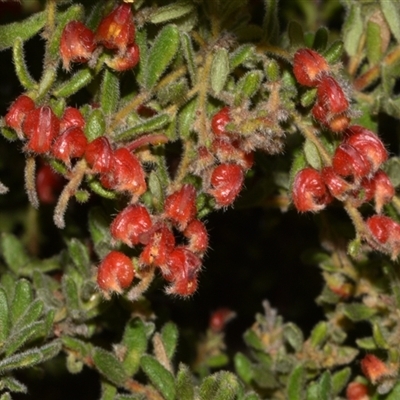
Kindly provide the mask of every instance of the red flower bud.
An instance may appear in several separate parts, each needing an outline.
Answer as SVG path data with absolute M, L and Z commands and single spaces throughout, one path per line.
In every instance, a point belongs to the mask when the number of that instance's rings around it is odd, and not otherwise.
M 358 180 L 370 174 L 371 172 L 371 165 L 355 148 L 350 145 L 346 143 L 341 143 L 338 147 L 335 152 L 332 162 L 334 171 L 339 175 L 344 176 L 353 176 L 357 180 Z
M 146 191 L 147 187 L 145 180 L 145 176 L 143 168 L 138 158 L 125 148 L 120 148 L 114 151 L 110 170 L 108 174 L 101 177 L 101 181 L 104 186 L 111 189 L 114 189 L 121 192 L 125 191 L 129 192 L 138 197 Z
M 332 118 L 333 115 L 343 113 L 347 111 L 349 107 L 349 102 L 342 88 L 336 80 L 332 76 L 326 75 L 328 76 L 323 76 L 318 84 L 317 93 L 317 102 L 323 109 L 326 113 L 325 119 L 328 121 Z
M 164 210 L 165 216 L 171 220 L 179 226 L 180 230 L 184 230 L 189 222 L 195 217 L 196 213 L 196 189 L 190 184 L 184 184 L 181 189 L 173 193 L 167 197 L 165 201 Z
M 54 142 L 52 146 L 51 151 L 55 158 L 62 160 L 69 167 L 71 158 L 78 158 L 83 156 L 85 152 L 87 145 L 87 140 L 85 135 L 81 128 L 73 127 L 63 132 Z
M 227 206 L 231 204 L 235 199 L 239 193 L 242 187 L 244 179 L 244 175 L 243 170 L 239 165 L 233 164 L 221 164 L 215 168 L 212 174 L 211 179 L 211 183 L 213 187 L 209 192 L 214 197 L 216 201 L 218 206 Z
M 346 393 L 346 399 L 349 400 L 368 400 L 370 399 L 368 395 L 368 389 L 366 385 L 362 383 L 356 382 L 352 382 L 347 386 Z
M 373 171 L 377 171 L 380 167 L 382 163 L 386 161 L 388 157 L 388 153 L 380 139 L 372 132 L 361 126 L 350 126 L 345 132 L 346 137 L 345 142 L 355 148 L 365 158 L 371 163 Z
M 70 21 L 65 27 L 62 33 L 60 44 L 60 53 L 62 60 L 64 69 L 69 70 L 71 62 L 87 62 L 91 57 L 96 47 L 94 39 L 94 33 L 82 23 L 78 21 Z
M 18 132 L 20 132 L 22 127 L 23 122 L 27 114 L 35 108 L 35 104 L 32 99 L 25 95 L 21 95 L 13 102 L 5 116 L 5 121 L 6 125 L 12 128 Z
M 81 113 L 77 108 L 71 107 L 67 107 L 65 110 L 60 122 L 60 132 L 63 132 L 68 129 L 72 127 L 75 127 L 83 129 L 85 125 L 85 120 Z
M 219 136 L 224 135 L 222 136 L 229 135 L 225 130 L 226 125 L 231 121 L 230 114 L 230 108 L 226 106 L 220 110 L 212 117 L 211 124 L 211 128 L 214 134 L 214 135 Z
M 378 358 L 372 354 L 367 354 L 361 361 L 361 368 L 363 373 L 369 381 L 373 384 L 379 383 L 383 378 L 387 377 L 392 375 L 392 372 L 385 363 Z
M 183 233 L 184 235 L 189 241 L 188 249 L 195 253 L 203 254 L 207 250 L 208 246 L 208 234 L 204 224 L 200 220 L 195 219 L 190 222 L 186 228 Z
M 49 151 L 53 140 L 59 135 L 60 124 L 59 120 L 49 106 L 43 106 L 31 111 L 27 114 L 23 123 L 23 132 L 28 138 L 27 149 L 37 153 L 45 153 Z
M 171 253 L 175 246 L 175 238 L 171 230 L 167 226 L 163 225 L 149 235 L 148 244 L 144 248 L 140 256 L 140 260 L 143 264 L 148 265 L 155 265 L 161 267 L 162 269 L 166 267 L 167 257 Z
M 59 192 L 60 193 L 65 181 L 63 177 L 55 172 L 48 164 L 42 164 L 38 169 L 36 177 L 36 188 L 39 201 L 44 204 L 52 204 L 56 203 Z
M 324 180 L 320 172 L 310 167 L 308 167 L 298 172 L 294 179 L 292 190 L 292 199 L 297 210 L 301 212 L 312 211 L 320 211 L 331 201 L 331 197 L 324 182 Z
M 146 208 L 140 205 L 130 205 L 120 212 L 113 221 L 110 227 L 110 232 L 115 239 L 120 240 L 129 246 L 133 246 L 143 242 L 144 234 L 148 232 L 152 226 L 152 220 Z
M 134 43 L 135 33 L 135 28 L 130 4 L 126 3 L 122 3 L 102 20 L 96 31 L 96 41 L 101 44 L 110 49 L 118 49 L 121 54 L 125 53 L 128 46 Z
M 400 241 L 400 225 L 387 216 L 379 215 L 373 215 L 372 217 L 368 218 L 366 222 L 369 229 L 372 235 L 376 240 L 382 244 L 388 243 L 395 241 Z
M 343 200 L 346 194 L 352 189 L 352 185 L 350 184 L 336 173 L 332 167 L 324 167 L 321 172 L 323 180 L 332 195 L 340 200 Z
M 114 292 L 121 293 L 123 289 L 129 288 L 134 278 L 135 272 L 131 259 L 121 252 L 115 251 L 111 251 L 102 261 L 98 268 L 97 279 L 98 286 L 105 292 Z
M 111 166 L 113 155 L 112 149 L 110 144 L 108 140 L 105 136 L 101 136 L 89 143 L 86 148 L 85 154 L 85 158 L 92 170 L 97 173 L 107 173 Z
M 117 55 L 110 59 L 107 59 L 105 62 L 110 68 L 120 72 L 128 70 L 134 68 L 138 63 L 140 59 L 140 55 L 139 48 L 135 42 L 127 48 L 126 52 L 121 55 Z
M 293 71 L 296 79 L 301 85 L 314 87 L 318 84 L 320 80 L 323 75 L 329 73 L 330 69 L 329 65 L 325 59 L 325 58 L 315 51 L 310 49 L 300 49 L 294 54 Z
M 168 287 L 167 292 L 169 294 L 176 294 L 186 296 L 193 294 L 197 287 L 197 276 L 201 266 L 201 260 L 193 253 L 189 250 L 183 247 L 177 247 L 168 255 L 167 259 L 168 273 L 163 274 L 164 278 L 165 278 L 173 283 Z
M 335 115 L 329 114 L 319 102 L 316 102 L 312 110 L 313 117 L 321 124 L 327 127 L 334 132 L 342 132 L 348 127 L 351 120 L 347 115 L 341 114 L 337 114 Z
M 235 318 L 236 314 L 236 313 L 228 308 L 220 308 L 218 309 L 212 313 L 209 322 L 209 327 L 214 333 L 222 332 L 228 322 Z

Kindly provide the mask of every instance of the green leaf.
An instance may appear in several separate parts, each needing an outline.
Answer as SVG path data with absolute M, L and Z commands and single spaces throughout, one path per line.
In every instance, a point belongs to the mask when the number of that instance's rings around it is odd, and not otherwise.
M 4 343 L 8 336 L 9 332 L 10 322 L 9 313 L 9 309 L 6 292 L 3 288 L 0 288 L 0 348 L 1 350 L 4 344 Z
M 173 25 L 168 25 L 164 27 L 156 38 L 152 47 L 150 50 L 147 66 L 147 74 L 146 85 L 148 89 L 152 89 L 159 80 L 178 52 L 180 40 L 179 39 L 179 31 L 177 27 Z
M 12 400 L 12 398 L 10 394 L 10 393 L 7 392 L 7 393 L 2 394 L 0 398 L 0 400 Z
M 292 347 L 295 351 L 300 351 L 303 345 L 304 339 L 302 331 L 295 324 L 291 323 L 284 324 L 283 335 L 286 340 Z
M 33 340 L 44 336 L 45 330 L 45 325 L 43 321 L 37 321 L 23 326 L 17 330 L 13 329 L 4 347 L 5 355 L 9 356 L 14 353 L 18 350 L 26 343 Z
M 290 42 L 293 47 L 305 47 L 304 31 L 303 30 L 302 26 L 296 21 L 291 21 L 289 22 L 288 29 L 288 34 Z
M 381 9 L 383 13 L 393 35 L 396 39 L 399 44 L 400 42 L 400 9 L 399 4 L 397 0 L 380 0 Z
M 193 379 L 189 369 L 187 366 L 181 363 L 178 370 L 176 378 L 176 399 L 194 400 L 195 396 Z
M 239 352 L 235 355 L 234 359 L 234 363 L 236 372 L 239 376 L 246 384 L 250 384 L 251 380 L 252 380 L 254 375 L 253 371 L 253 367 L 251 361 L 243 354 Z
M 228 51 L 224 48 L 218 48 L 213 57 L 210 74 L 211 83 L 211 87 L 217 95 L 222 91 L 226 83 L 229 73 L 230 69 Z
M 164 200 L 164 189 L 161 181 L 157 173 L 154 170 L 150 173 L 148 181 L 149 189 L 152 195 L 152 204 L 155 209 L 160 212 L 163 210 Z
M 253 348 L 257 350 L 264 350 L 264 347 L 260 339 L 257 335 L 253 330 L 250 329 L 246 331 L 243 337 L 245 342 L 248 346 Z
M 11 391 L 12 392 L 23 393 L 27 393 L 27 387 L 23 384 L 17 380 L 11 377 L 2 377 L 0 380 L 0 391 L 7 390 Z
M 21 316 L 31 304 L 33 299 L 32 289 L 30 284 L 26 279 L 21 279 L 17 283 L 13 300 L 11 304 L 10 317 L 11 315 L 11 322 L 14 326 L 18 320 Z
M 195 57 L 195 51 L 194 51 L 192 42 L 190 37 L 188 33 L 183 32 L 180 37 L 182 50 L 186 61 L 186 64 L 191 81 L 192 85 L 195 85 L 197 81 L 197 67 Z
M 333 374 L 332 377 L 331 384 L 332 382 L 332 391 L 334 396 L 339 395 L 340 392 L 344 389 L 348 382 L 352 373 L 350 366 L 345 368 Z
M 299 365 L 294 368 L 291 374 L 290 374 L 287 386 L 287 400 L 305 400 L 305 392 L 304 388 L 305 380 L 305 369 L 303 365 Z
M 303 148 L 307 162 L 315 169 L 319 170 L 321 168 L 322 164 L 321 158 L 317 148 L 314 143 L 310 140 L 306 139 L 304 143 L 304 147 Z
M 117 72 L 113 71 L 108 68 L 105 68 L 101 85 L 100 92 L 100 106 L 102 110 L 106 116 L 111 116 L 117 109 L 118 104 L 120 95 L 120 90 L 119 86 L 120 80 Z
M 147 355 L 143 355 L 141 359 L 141 367 L 150 380 L 154 386 L 162 395 L 166 400 L 174 400 L 176 395 L 174 379 L 173 375 L 158 362 L 154 357 Z
M 316 348 L 322 346 L 327 339 L 328 337 L 328 323 L 325 321 L 320 321 L 313 329 L 310 336 L 310 342 L 312 346 L 312 347 Z
M 398 157 L 391 157 L 385 164 L 383 169 L 388 175 L 394 187 L 396 187 L 400 186 L 400 158 Z
M 18 38 L 25 41 L 37 34 L 44 26 L 46 22 L 47 14 L 46 12 L 40 12 L 32 15 L 31 17 L 23 19 L 21 22 L 16 22 L 0 26 L 0 51 L 12 47 L 14 43 L 16 38 Z
M 90 344 L 83 342 L 83 341 L 73 337 L 66 336 L 62 336 L 61 339 L 62 342 L 65 347 L 74 351 L 78 353 L 84 357 L 88 356 L 90 354 L 91 346 Z
M 324 58 L 329 62 L 327 63 L 335 63 L 341 60 L 342 58 L 344 47 L 344 43 L 340 40 L 335 40 L 330 46 L 323 54 Z
M 377 348 L 376 344 L 373 338 L 371 337 L 364 337 L 366 338 L 357 339 L 356 342 L 357 346 L 362 349 L 369 350 L 376 350 Z
M 83 318 L 84 314 L 81 309 L 79 289 L 78 284 L 75 279 L 75 277 L 69 274 L 64 274 L 62 278 L 62 288 L 63 294 L 65 298 L 68 310 L 68 312 L 72 318 L 78 320 Z
M 104 377 L 111 382 L 118 386 L 124 386 L 128 378 L 128 376 L 124 369 L 122 363 L 116 358 L 114 354 L 103 349 L 98 347 L 95 347 L 92 352 L 93 361 L 95 366 Z
M 177 1 L 172 4 L 166 6 L 160 7 L 150 14 L 149 19 L 151 23 L 157 24 L 167 22 L 181 17 L 188 14 L 194 10 L 194 3 L 190 0 L 180 0 L 182 1 Z
M 329 36 L 329 32 L 327 28 L 325 27 L 320 27 L 315 34 L 313 42 L 313 49 L 319 52 L 321 52 L 325 50 L 328 43 Z
M 260 71 L 254 70 L 248 72 L 238 81 L 235 92 L 235 104 L 239 105 L 242 102 L 254 96 L 260 87 L 263 79 L 263 73 Z
M 123 365 L 126 372 L 129 376 L 133 376 L 138 370 L 140 366 L 140 361 L 142 356 L 145 352 L 147 348 L 148 343 L 148 339 L 146 333 L 146 328 L 142 320 L 138 318 L 135 318 L 126 325 L 124 333 L 121 344 L 126 345 L 126 353 L 123 361 Z
M 20 269 L 21 269 L 30 261 L 26 253 L 25 249 L 22 244 L 14 235 L 7 233 L 3 233 L 0 240 L 0 247 L 5 261 L 8 267 L 14 272 L 18 274 Z
M 89 143 L 97 138 L 104 135 L 106 128 L 106 124 L 104 115 L 101 109 L 97 108 L 98 109 L 94 109 L 87 119 L 84 131 Z
M 231 70 L 232 71 L 239 66 L 245 64 L 254 60 L 255 58 L 255 49 L 254 45 L 250 44 L 244 44 L 240 46 L 234 51 L 235 52 L 229 54 L 229 62 Z
M 263 21 L 263 26 L 262 24 L 264 34 L 263 39 L 268 43 L 272 44 L 276 44 L 278 40 L 280 31 L 279 24 L 278 10 L 278 6 L 279 0 L 264 0 L 265 14 Z
M 177 344 L 178 342 L 179 332 L 176 326 L 176 325 L 171 322 L 167 322 L 163 327 L 161 331 L 161 336 L 168 359 L 170 359 L 171 360 L 175 353 Z
M 167 114 L 158 114 L 155 116 L 147 119 L 142 122 L 140 122 L 128 130 L 123 132 L 116 135 L 115 139 L 118 141 L 122 141 L 129 140 L 134 138 L 140 134 L 147 133 L 164 128 L 170 121 L 171 117 Z
M 61 341 L 55 340 L 47 345 L 20 353 L 17 354 L 4 359 L 0 361 L 0 370 L 2 373 L 16 369 L 30 367 L 39 363 L 43 362 L 56 356 L 60 352 L 61 348 Z
M 221 371 L 210 376 L 204 379 L 200 388 L 200 400 L 233 400 L 240 389 L 240 385 L 235 375 L 229 372 L 225 371 Z
M 372 308 L 369 307 L 363 304 L 355 303 L 351 303 L 353 304 L 348 304 L 344 305 L 343 310 L 344 313 L 350 320 L 355 321 L 369 320 L 372 316 L 376 314 L 376 309 Z
M 170 103 L 178 103 L 182 102 L 186 95 L 189 90 L 188 83 L 186 78 L 181 78 L 163 87 L 158 91 L 157 96 L 162 107 L 166 106 Z
M 85 67 L 76 72 L 70 79 L 61 83 L 53 89 L 54 96 L 58 97 L 62 97 L 66 98 L 71 96 L 89 84 L 93 79 L 95 75 L 92 70 L 87 67 Z
M 138 31 L 137 30 L 135 39 L 136 43 L 139 47 L 140 61 L 136 68 L 136 79 L 138 83 L 141 87 L 145 87 L 146 83 L 147 69 L 149 53 L 148 44 L 147 31 L 146 29 L 142 29 Z
M 109 229 L 110 222 L 106 215 L 100 207 L 93 207 L 89 212 L 89 229 L 94 246 L 96 251 L 102 259 L 110 251 L 111 247 L 110 243 L 112 238 Z
M 382 47 L 381 28 L 378 23 L 372 21 L 368 21 L 367 25 L 366 34 L 366 44 L 367 56 L 370 64 L 373 65 L 377 64 L 380 60 L 382 56 Z
M 357 53 L 361 37 L 364 31 L 363 20 L 361 14 L 361 4 L 357 3 L 352 3 L 344 24 L 342 30 L 344 41 L 344 47 L 347 52 L 350 56 L 355 56 Z
M 179 125 L 178 125 L 180 137 L 183 138 L 189 138 L 193 128 L 193 124 L 196 117 L 197 102 L 197 98 L 194 98 L 186 104 L 182 109 L 179 114 Z
M 31 90 L 37 88 L 37 83 L 31 76 L 25 62 L 25 57 L 22 38 L 18 37 L 15 40 L 13 47 L 13 60 L 16 74 L 22 86 L 27 90 Z
M 378 323 L 374 323 L 372 327 L 373 334 L 373 338 L 378 348 L 385 349 L 389 349 L 389 344 L 386 339 L 381 327 Z
M 79 240 L 73 237 L 68 243 L 68 251 L 70 258 L 71 256 L 72 261 L 77 269 L 83 277 L 90 277 L 90 258 L 88 248 Z
M 332 399 L 332 388 L 331 375 L 329 371 L 324 371 L 324 372 L 321 376 L 318 382 L 318 391 L 319 395 L 318 399 L 321 400 L 328 400 Z
M 264 69 L 266 76 L 269 81 L 274 82 L 278 81 L 280 77 L 280 69 L 279 65 L 276 60 L 271 59 L 265 64 Z

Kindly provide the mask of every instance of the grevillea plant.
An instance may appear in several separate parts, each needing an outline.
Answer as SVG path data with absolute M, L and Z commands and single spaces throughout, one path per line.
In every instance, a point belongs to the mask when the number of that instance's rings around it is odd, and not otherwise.
M 400 105 L 400 3 L 396 0 L 367 1 L 257 0 L 85 0 L 22 0 L 18 2 L 0 0 L 0 47 L 5 73 L 0 79 L 1 178 L 0 251 L 0 399 L 53 398 L 182 400 L 331 399 L 400 399 L 400 291 L 398 259 L 400 252 L 400 160 L 398 156 Z M 83 382 L 53 396 L 47 390 L 55 376 L 64 383 L 71 373 Z M 316 301 L 319 308 L 303 307 L 301 298 L 290 293 L 301 285 L 307 293 L 321 292 Z M 263 310 L 247 330 L 241 324 L 241 312 L 255 314 L 254 300 Z M 268 259 L 274 246 L 280 255 L 262 266 L 270 272 L 258 275 L 257 260 Z M 228 219 L 229 228 L 220 230 L 216 214 Z M 282 277 L 274 280 L 274 271 L 282 268 Z M 246 259 L 233 260 L 238 249 Z M 222 254 L 221 262 L 213 262 L 214 253 Z M 313 279 L 306 278 L 311 265 Z

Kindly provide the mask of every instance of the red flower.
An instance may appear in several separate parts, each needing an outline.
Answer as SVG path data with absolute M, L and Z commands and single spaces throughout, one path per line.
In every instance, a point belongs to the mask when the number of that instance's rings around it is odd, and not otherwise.
M 344 196 L 352 189 L 352 185 L 345 180 L 334 171 L 333 167 L 324 167 L 321 172 L 322 177 L 324 182 L 332 195 L 340 200 L 344 199 Z
M 233 202 L 239 193 L 243 185 L 244 177 L 243 169 L 239 165 L 233 164 L 221 164 L 213 170 L 211 178 L 211 183 L 213 187 L 209 192 L 215 199 L 218 206 L 228 206 Z
M 140 256 L 140 260 L 143 264 L 148 265 L 156 265 L 165 270 L 168 255 L 171 253 L 175 246 L 175 238 L 171 230 L 167 226 L 163 225 L 153 231 L 149 236 L 148 243 L 143 250 Z
M 49 106 L 43 106 L 31 111 L 27 114 L 23 123 L 22 131 L 26 136 L 28 138 L 27 149 L 39 154 L 48 152 L 50 150 L 53 140 L 58 136 L 60 128 L 60 122 L 56 115 L 53 112 Z
M 71 62 L 87 62 L 91 57 L 96 47 L 96 44 L 94 40 L 94 33 L 82 23 L 78 21 L 70 21 L 65 27 L 62 33 L 60 44 L 60 53 L 62 60 L 64 69 L 69 70 Z
M 346 399 L 349 400 L 368 400 L 370 399 L 368 395 L 368 389 L 366 385 L 362 383 L 358 382 L 352 382 L 347 386 L 346 393 Z
M 231 121 L 230 114 L 230 109 L 227 105 L 226 107 L 224 107 L 220 110 L 212 117 L 211 124 L 211 128 L 213 132 L 216 136 L 225 136 L 230 134 L 224 130 L 227 124 Z
M 346 137 L 345 142 L 350 145 L 358 151 L 363 157 L 369 161 L 372 167 L 373 172 L 378 170 L 382 164 L 386 161 L 388 157 L 388 153 L 380 139 L 371 131 L 361 126 L 354 125 L 349 127 L 345 132 Z
M 138 197 L 144 193 L 147 188 L 144 171 L 138 158 L 125 148 L 120 148 L 114 151 L 112 159 L 111 167 L 108 174 L 102 176 L 100 180 L 105 187 L 119 191 L 127 191 Z
M 92 170 L 97 173 L 107 173 L 111 166 L 113 156 L 113 152 L 110 144 L 108 140 L 105 136 L 102 136 L 97 138 L 88 144 L 86 148 L 85 154 L 85 158 Z
M 97 275 L 97 281 L 99 288 L 106 292 L 114 292 L 121 293 L 122 291 L 130 286 L 134 278 L 135 272 L 131 259 L 121 252 L 115 251 L 111 251 L 102 261 L 98 268 Z
M 126 52 L 121 55 L 117 55 L 110 59 L 107 59 L 105 62 L 109 67 L 115 70 L 120 72 L 128 70 L 134 68 L 138 63 L 140 59 L 140 55 L 139 48 L 135 42 L 127 48 Z
M 184 184 L 181 189 L 173 193 L 167 197 L 165 201 L 164 210 L 165 216 L 171 220 L 179 226 L 180 230 L 184 230 L 189 222 L 195 217 L 196 213 L 196 190 L 193 186 L 189 184 Z
M 297 210 L 301 212 L 312 211 L 320 211 L 331 201 L 331 197 L 324 182 L 324 180 L 320 172 L 310 167 L 308 167 L 298 172 L 294 179 L 292 190 L 292 199 Z
M 355 180 L 359 180 L 364 177 L 371 173 L 371 165 L 369 161 L 358 151 L 354 147 L 347 143 L 343 143 L 338 146 L 335 152 L 332 162 L 334 171 L 339 175 L 346 177 L 347 176 L 353 176 Z
M 77 108 L 71 107 L 67 107 L 65 110 L 60 122 L 60 132 L 63 132 L 69 128 L 74 127 L 80 128 L 83 129 L 85 125 L 85 120 L 81 113 Z
M 83 157 L 87 146 L 87 140 L 85 135 L 81 128 L 75 127 L 71 127 L 62 133 L 55 141 L 52 146 L 51 153 L 57 158 L 61 160 L 69 167 L 71 163 L 71 158 Z
M 333 115 L 343 113 L 347 111 L 349 107 L 349 102 L 340 84 L 331 76 L 327 75 L 328 76 L 323 76 L 318 84 L 317 93 L 317 102 L 322 108 L 326 113 L 326 120 L 330 120 Z
M 96 31 L 96 41 L 101 44 L 110 49 L 118 49 L 121 54 L 125 53 L 129 45 L 134 44 L 135 34 L 135 28 L 130 4 L 126 3 L 122 3 L 114 10 L 104 18 L 102 20 Z
M 48 164 L 42 164 L 38 169 L 36 177 L 36 188 L 39 201 L 44 204 L 52 204 L 56 203 L 58 195 L 61 190 L 63 186 L 65 181 L 63 177 L 55 172 Z
M 5 116 L 6 125 L 12 128 L 18 132 L 20 132 L 22 127 L 23 122 L 27 114 L 35 108 L 35 104 L 31 98 L 25 95 L 21 95 L 13 102 Z
M 203 254 L 207 250 L 208 246 L 208 234 L 204 224 L 200 220 L 195 219 L 190 222 L 186 228 L 183 233 L 184 235 L 189 241 L 188 249 L 195 253 Z
M 361 368 L 363 373 L 369 381 L 373 384 L 379 383 L 383 378 L 390 376 L 392 372 L 385 363 L 378 358 L 372 354 L 367 354 L 361 361 Z
M 305 86 L 309 86 L 313 87 L 317 85 L 323 75 L 329 73 L 330 69 L 329 65 L 325 59 L 321 55 L 315 51 L 310 49 L 299 49 L 294 56 L 293 68 L 293 72 L 298 83 Z
M 140 243 L 145 243 L 146 241 L 144 234 L 148 232 L 152 226 L 152 221 L 150 215 L 145 207 L 140 205 L 130 205 L 120 212 L 113 221 L 110 227 L 111 234 L 115 239 L 120 240 L 131 247 Z

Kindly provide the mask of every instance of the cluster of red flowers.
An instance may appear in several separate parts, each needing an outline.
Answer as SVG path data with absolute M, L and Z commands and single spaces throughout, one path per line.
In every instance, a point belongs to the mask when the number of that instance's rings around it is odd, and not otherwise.
M 329 64 L 319 53 L 309 49 L 299 49 L 294 56 L 293 70 L 297 81 L 303 85 L 317 88 L 317 100 L 311 111 L 317 122 L 333 131 L 342 135 L 343 140 L 337 147 L 333 155 L 331 164 L 323 167 L 320 171 L 311 167 L 307 167 L 298 172 L 293 181 L 292 196 L 295 207 L 301 212 L 310 211 L 318 211 L 322 209 L 335 198 L 341 201 L 347 201 L 355 207 L 360 207 L 363 203 L 374 200 L 376 214 L 367 220 L 367 224 L 373 237 L 380 245 L 384 244 L 392 255 L 396 257 L 400 250 L 400 225 L 389 218 L 381 215 L 383 206 L 391 201 L 395 193 L 395 189 L 386 173 L 381 168 L 382 164 L 387 160 L 388 154 L 381 140 L 371 131 L 361 126 L 351 125 L 349 101 L 342 87 L 332 74 Z
M 231 205 L 234 201 L 239 193 L 243 185 L 245 172 L 252 167 L 254 158 L 253 153 L 247 151 L 242 148 L 242 140 L 239 135 L 227 131 L 226 126 L 231 120 L 229 107 L 224 107 L 215 114 L 211 121 L 211 129 L 214 136 L 209 150 L 203 146 L 198 149 L 199 155 L 197 166 L 202 171 L 195 171 L 205 177 L 205 190 L 214 197 L 217 207 L 225 207 Z
M 61 37 L 60 48 L 60 52 L 64 68 L 69 71 L 71 62 L 87 62 L 91 60 L 94 55 L 98 56 L 98 52 L 94 52 L 99 44 L 110 50 L 115 54 L 111 58 L 107 58 L 105 62 L 109 67 L 117 71 L 124 71 L 135 67 L 139 61 L 139 48 L 135 42 L 135 27 L 132 14 L 131 5 L 127 3 L 122 3 L 116 7 L 113 11 L 102 19 L 95 33 L 79 21 L 72 21 L 67 24 L 64 29 Z
M 163 213 L 159 215 L 151 215 L 145 206 L 139 204 L 129 205 L 116 216 L 110 227 L 111 234 L 117 240 L 121 241 L 130 247 L 142 246 L 139 262 L 141 267 L 151 266 L 159 268 L 162 275 L 171 285 L 167 288 L 167 293 L 185 296 L 193 294 L 197 287 L 197 279 L 202 263 L 201 259 L 208 247 L 208 236 L 204 224 L 196 218 L 196 189 L 190 184 L 184 184 L 180 189 L 175 191 L 166 198 Z M 184 235 L 186 244 L 176 244 L 176 239 L 172 227 Z M 103 290 L 108 289 L 98 280 L 99 285 Z M 102 268 L 107 268 L 102 264 L 99 269 L 99 275 Z

